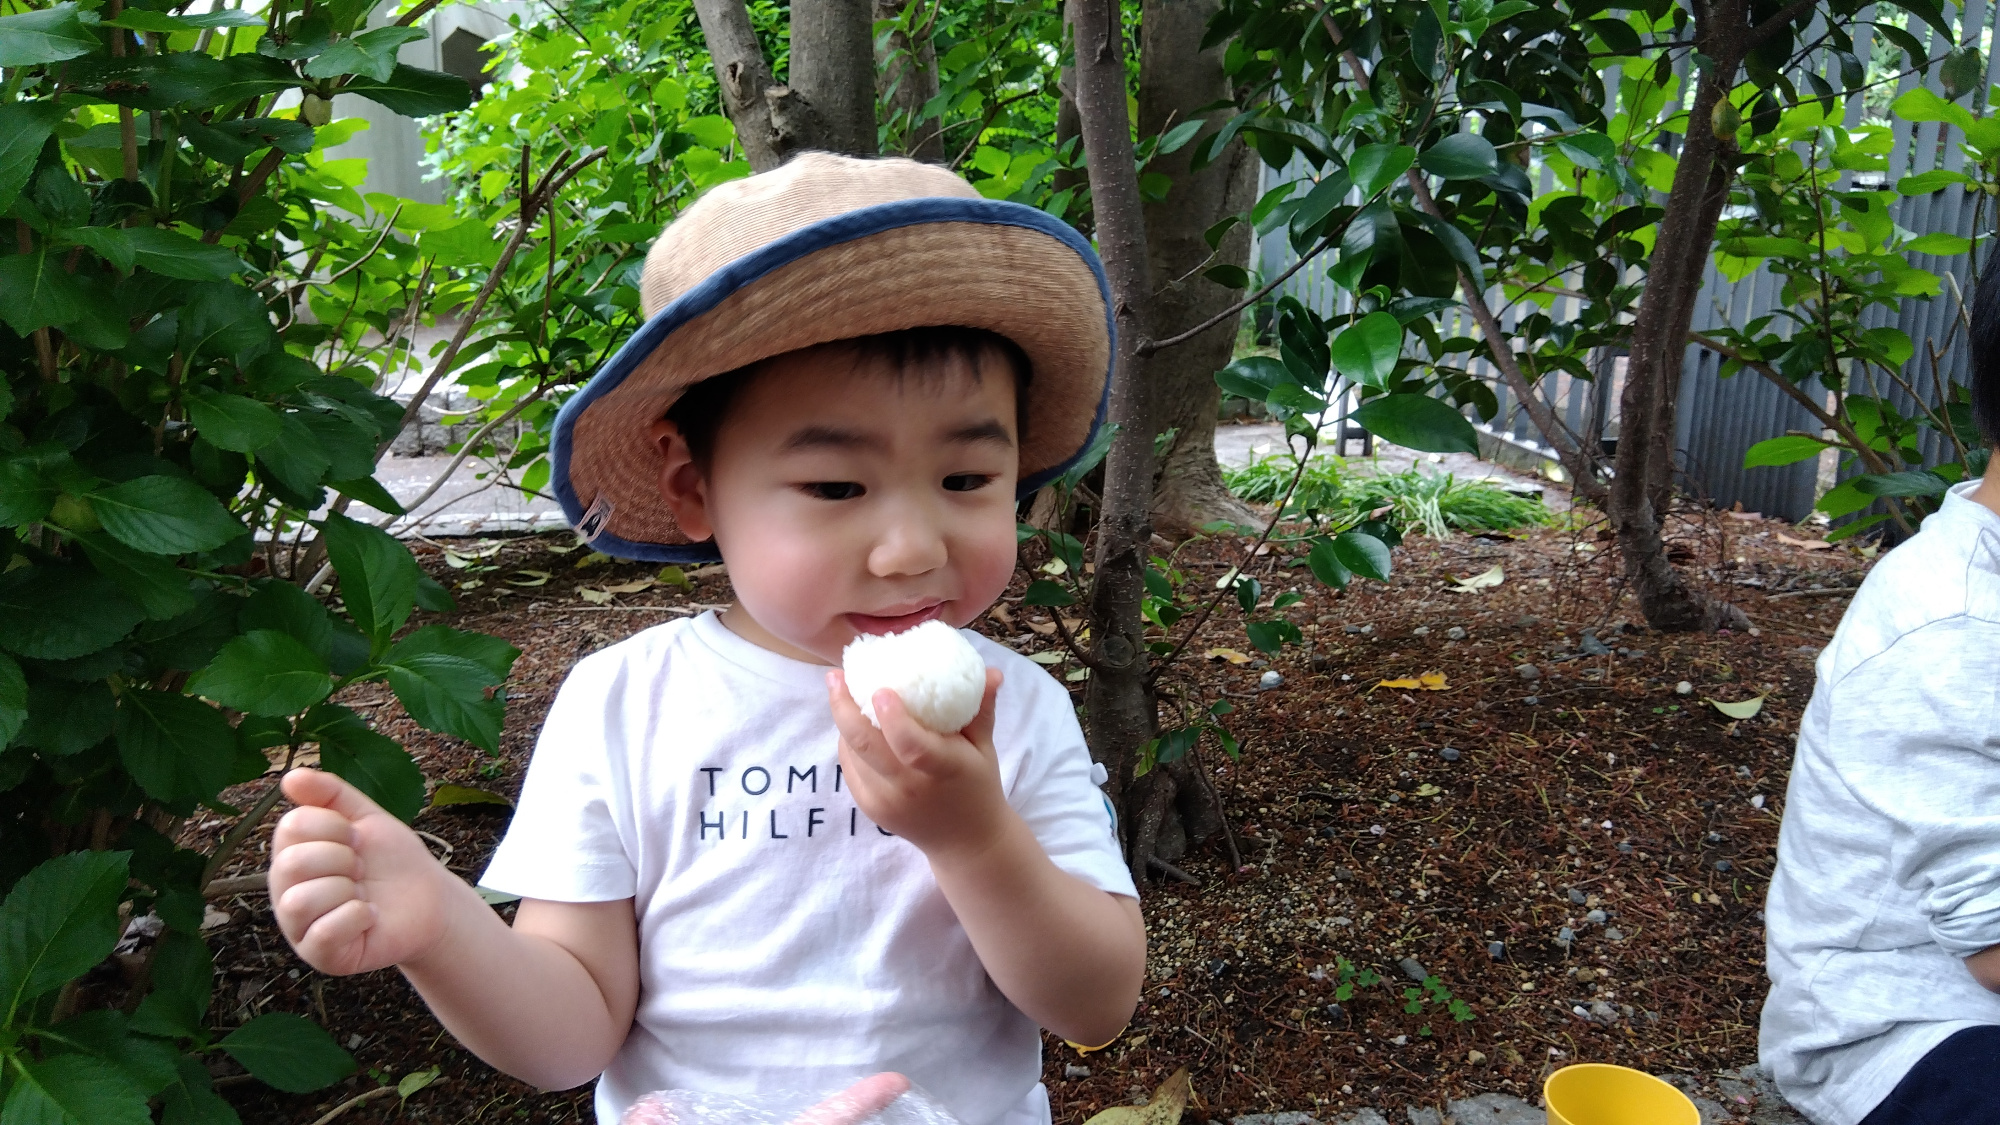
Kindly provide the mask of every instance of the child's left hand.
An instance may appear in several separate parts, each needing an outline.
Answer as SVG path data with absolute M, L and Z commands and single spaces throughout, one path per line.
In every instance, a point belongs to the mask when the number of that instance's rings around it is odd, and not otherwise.
M 844 776 L 860 810 L 883 829 L 910 841 L 934 861 L 949 855 L 974 853 L 998 837 L 1008 811 L 992 739 L 996 695 L 1003 678 L 1001 671 L 988 667 L 981 708 L 964 730 L 949 735 L 933 732 L 916 723 L 893 690 L 879 690 L 871 701 L 882 726 L 878 731 L 851 699 L 842 671 L 828 673 L 829 699 L 840 738 L 838 753 Z

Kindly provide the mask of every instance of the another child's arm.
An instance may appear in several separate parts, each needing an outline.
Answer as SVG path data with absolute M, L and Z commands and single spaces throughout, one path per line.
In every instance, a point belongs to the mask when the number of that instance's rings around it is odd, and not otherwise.
M 2000 993 L 2000 946 L 1993 946 L 1965 958 L 1966 965 L 1978 983 L 1990 991 Z
M 587 904 L 522 900 L 511 928 L 464 881 L 438 863 L 415 833 L 348 783 L 316 770 L 293 770 L 283 780 L 284 793 L 300 806 L 282 817 L 273 836 L 270 891 L 280 928 L 301 957 L 319 971 L 341 976 L 396 965 L 411 982 L 443 1025 L 468 1049 L 496 1068 L 538 1087 L 562 1090 L 590 1080 L 605 1068 L 627 1037 L 639 997 L 637 934 L 631 899 Z
M 1112 1040 L 1128 1024 L 1144 979 L 1145 935 L 1137 901 L 1105 892 L 1055 867 L 1026 823 L 1005 800 L 992 740 L 995 698 L 1002 674 L 989 668 L 986 693 L 978 717 L 960 734 L 939 735 L 915 724 L 892 691 L 878 692 L 873 701 L 881 730 L 860 714 L 838 672 L 829 675 L 829 695 L 841 736 L 840 760 L 857 804 L 877 825 L 909 840 L 926 854 L 939 884 L 994 983 L 1023 1013 L 1067 1040 L 1094 1045 Z

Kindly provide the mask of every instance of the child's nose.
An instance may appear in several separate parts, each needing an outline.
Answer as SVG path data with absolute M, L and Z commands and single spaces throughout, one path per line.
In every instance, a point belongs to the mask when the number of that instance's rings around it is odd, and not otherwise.
M 947 555 L 945 540 L 935 520 L 922 511 L 906 509 L 892 514 L 879 533 L 869 558 L 870 573 L 878 577 L 928 573 L 943 566 Z

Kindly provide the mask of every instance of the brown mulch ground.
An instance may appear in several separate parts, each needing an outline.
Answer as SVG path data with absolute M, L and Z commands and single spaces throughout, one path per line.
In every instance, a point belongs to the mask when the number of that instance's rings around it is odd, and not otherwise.
M 1137 1100 L 1180 1065 L 1193 1073 L 1192 1121 L 1284 1109 L 1428 1106 L 1487 1090 L 1534 1098 L 1547 1070 L 1579 1059 L 1706 1075 L 1754 1061 L 1757 1013 L 1763 995 L 1761 903 L 1772 862 L 1794 727 L 1813 685 L 1812 663 L 1868 563 L 1851 550 L 1808 551 L 1779 539 L 1800 534 L 1782 523 L 1713 515 L 1680 527 L 1676 559 L 1750 613 L 1751 634 L 1659 635 L 1625 624 L 1639 616 L 1611 579 L 1614 550 L 1592 527 L 1404 545 L 1393 580 L 1329 593 L 1275 552 L 1258 561 L 1269 593 L 1296 585 L 1306 600 L 1288 611 L 1309 642 L 1272 660 L 1284 684 L 1257 692 L 1263 665 L 1195 658 L 1171 686 L 1188 699 L 1232 698 L 1243 760 L 1206 757 L 1244 864 L 1235 872 L 1220 836 L 1197 847 L 1178 864 L 1199 882 L 1148 887 L 1149 969 L 1141 1008 L 1119 1044 L 1085 1058 L 1051 1037 L 1044 1069 L 1059 1125 L 1078 1125 L 1098 1109 Z M 340 1122 L 590 1121 L 589 1089 L 543 1094 L 497 1074 L 454 1044 L 396 972 L 323 978 L 292 957 L 259 894 L 217 903 L 231 918 L 216 929 L 216 1020 L 227 1026 L 268 1010 L 310 1013 L 352 1049 L 364 1072 L 317 1095 L 288 1095 L 224 1078 L 244 1121 L 309 1123 L 350 1097 L 435 1065 L 443 1080 L 407 1100 L 379 1097 L 340 1115 Z M 567 535 L 484 541 L 498 552 L 465 568 L 447 568 L 440 544 L 419 547 L 432 573 L 463 588 L 454 626 L 499 634 L 524 649 L 509 685 L 509 721 L 500 757 L 416 729 L 384 688 L 357 689 L 348 700 L 413 749 L 432 780 L 515 793 L 548 702 L 576 658 L 698 605 L 728 600 L 726 576 L 705 575 L 687 592 L 656 585 L 592 606 L 577 591 L 648 578 L 656 568 L 611 563 L 584 568 Z M 504 808 L 428 810 L 416 821 L 452 869 L 476 878 L 506 822 Z M 1219 575 L 1244 549 L 1234 540 L 1190 545 L 1179 558 L 1189 573 Z M 1234 609 L 1224 610 L 1190 651 L 1222 647 L 1253 654 Z M 1017 606 L 1014 628 L 986 620 L 990 634 L 1028 652 L 1055 646 Z M 1756 718 L 1731 721 L 1702 702 L 1767 697 Z M 1444 691 L 1376 688 L 1378 680 L 1443 672 Z M 1446 587 L 1498 564 L 1505 582 L 1477 594 Z M 264 867 L 266 828 L 231 873 Z M 1419 964 L 1449 995 L 1410 991 Z M 212 843 L 223 824 L 191 823 L 189 842 Z M 254 801 L 267 779 L 227 795 L 240 807 Z M 1584 655 L 1588 629 L 1612 654 Z M 1343 961 L 1361 976 L 1342 1000 Z M 1446 998 L 1468 1005 L 1470 1021 L 1454 1020 Z

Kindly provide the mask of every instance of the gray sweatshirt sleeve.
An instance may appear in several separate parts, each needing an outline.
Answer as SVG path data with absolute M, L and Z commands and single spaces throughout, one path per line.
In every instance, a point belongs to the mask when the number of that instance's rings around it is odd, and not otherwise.
M 1932 938 L 1944 950 L 1961 959 L 2000 943 L 2000 732 L 1995 729 L 1996 694 L 2000 694 L 2000 623 L 1959 616 L 1936 621 L 1903 636 L 1884 652 L 1851 671 L 1832 688 L 1829 734 L 1831 765 L 1859 802 L 1878 811 L 1889 822 L 1889 877 L 1920 898 Z M 1893 934 L 1875 935 L 1894 944 Z

